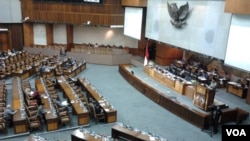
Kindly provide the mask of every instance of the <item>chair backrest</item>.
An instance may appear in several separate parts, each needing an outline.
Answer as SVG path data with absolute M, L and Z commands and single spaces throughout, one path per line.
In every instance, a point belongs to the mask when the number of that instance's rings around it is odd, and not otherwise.
M 105 115 L 102 113 L 98 113 L 97 115 L 96 110 L 96 109 L 95 105 L 91 104 L 92 110 L 95 118 L 102 119 L 104 117 L 101 117 Z

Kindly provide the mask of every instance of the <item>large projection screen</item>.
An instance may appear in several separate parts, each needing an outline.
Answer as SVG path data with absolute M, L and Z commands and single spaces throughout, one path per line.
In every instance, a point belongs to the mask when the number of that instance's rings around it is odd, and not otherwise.
M 1 8 L 0 17 L 0 23 L 21 23 L 22 19 L 21 21 L 21 1 L 19 0 L 0 0 L 0 10 Z
M 233 15 L 232 18 L 229 34 L 227 47 L 225 59 L 225 64 L 228 65 L 244 70 L 248 72 L 250 71 L 250 44 L 249 40 L 250 30 L 250 15 Z
M 194 1 L 174 0 L 148 0 L 147 8 L 146 29 L 145 35 L 147 38 L 171 45 L 202 54 L 224 60 L 225 56 L 226 49 L 231 17 L 231 13 L 225 13 L 224 10 L 225 1 L 220 0 L 216 1 L 210 1 L 200 0 Z M 176 28 L 171 24 L 170 20 L 174 20 L 169 15 L 167 2 L 171 4 L 176 3 L 178 7 L 182 6 L 188 2 L 189 6 L 189 14 L 186 20 L 187 24 L 180 28 Z
M 142 21 L 142 14 L 143 10 L 142 8 L 126 7 L 125 8 L 124 25 L 124 35 L 126 35 L 139 40 L 141 39 L 141 35 Z

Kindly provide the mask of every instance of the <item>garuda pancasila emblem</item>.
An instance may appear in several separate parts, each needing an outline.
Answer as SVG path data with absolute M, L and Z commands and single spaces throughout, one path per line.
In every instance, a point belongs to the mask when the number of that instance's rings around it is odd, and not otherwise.
M 186 25 L 186 21 L 185 21 L 188 15 L 189 11 L 189 6 L 188 2 L 185 4 L 181 6 L 180 7 L 179 9 L 176 3 L 171 3 L 170 5 L 167 1 L 168 6 L 168 10 L 169 14 L 172 19 L 171 21 L 170 19 L 171 24 L 178 28 L 181 28 L 185 23 Z

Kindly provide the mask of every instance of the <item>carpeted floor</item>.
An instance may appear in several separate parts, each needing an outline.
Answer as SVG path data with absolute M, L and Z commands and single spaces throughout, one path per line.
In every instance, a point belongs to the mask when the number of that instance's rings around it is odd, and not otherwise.
M 118 111 L 117 116 L 117 122 L 128 124 L 141 130 L 153 133 L 163 137 L 171 141 L 193 141 L 197 140 L 208 141 L 221 141 L 221 134 L 220 132 L 212 137 L 211 137 L 205 132 L 189 123 L 185 121 L 161 107 L 147 98 L 138 91 L 132 86 L 119 74 L 118 70 L 118 66 L 108 66 L 91 64 L 87 64 L 87 68 L 76 77 L 85 76 L 102 94 Z M 13 135 L 13 129 L 9 129 L 7 134 L 0 132 L 0 140 L 9 141 L 19 141 L 26 140 L 29 135 L 32 134 L 40 135 L 42 137 L 46 138 L 51 141 L 70 141 L 70 135 L 72 131 L 80 127 L 70 127 L 66 125 L 66 127 L 61 127 L 60 130 L 52 132 L 48 132 L 44 129 L 41 131 L 32 131 L 31 133 L 23 135 Z M 219 89 L 216 93 L 216 99 L 226 101 L 231 106 L 237 106 L 249 111 L 250 105 L 245 104 L 244 99 L 241 99 L 233 95 L 226 93 L 225 89 Z M 89 126 L 83 127 L 89 130 L 98 133 L 106 135 L 111 135 L 111 128 L 115 123 L 108 124 L 102 123 L 95 124 L 92 120 Z M 133 70 L 137 76 L 160 88 L 158 90 L 176 95 L 169 89 L 158 83 L 154 80 L 146 76 L 142 70 L 142 68 L 134 67 Z M 8 87 L 8 92 L 11 92 L 11 79 L 7 79 Z M 249 124 L 250 122 L 249 118 L 242 124 Z M 30 82 L 34 85 L 34 78 L 30 78 Z M 72 120 L 77 120 L 73 116 Z M 11 137 L 7 138 L 4 137 Z

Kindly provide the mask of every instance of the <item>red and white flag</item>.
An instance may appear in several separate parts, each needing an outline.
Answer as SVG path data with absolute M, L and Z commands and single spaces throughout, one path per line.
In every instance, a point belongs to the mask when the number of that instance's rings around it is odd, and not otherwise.
M 148 43 L 147 41 L 145 52 L 144 65 L 145 67 L 148 63 L 149 54 L 148 51 Z

